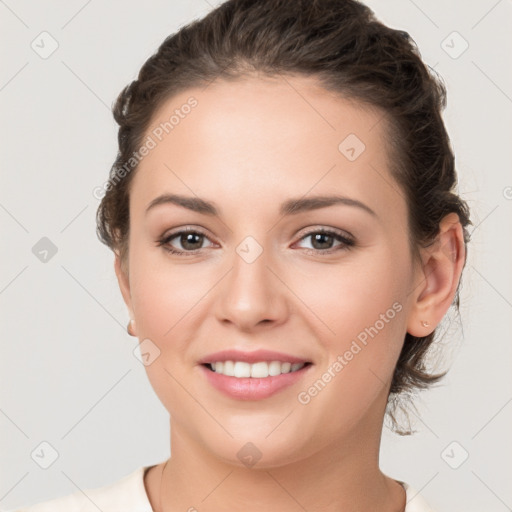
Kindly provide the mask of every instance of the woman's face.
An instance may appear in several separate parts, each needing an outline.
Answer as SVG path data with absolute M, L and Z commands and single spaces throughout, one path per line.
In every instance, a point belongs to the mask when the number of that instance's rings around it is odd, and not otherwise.
M 378 440 L 392 374 L 404 340 L 418 270 L 412 263 L 408 242 L 407 211 L 403 194 L 390 173 L 382 114 L 331 95 L 307 78 L 252 78 L 230 83 L 217 80 L 204 89 L 190 89 L 170 99 L 155 115 L 145 140 L 146 150 L 132 183 L 130 199 L 129 279 L 120 283 L 146 357 L 149 381 L 170 414 L 174 433 L 224 460 L 240 465 L 259 458 L 259 466 L 275 466 L 298 460 L 346 440 L 358 450 L 370 448 L 369 438 Z M 282 353 L 256 355 L 254 362 L 308 362 L 302 369 L 279 376 L 272 373 L 291 370 L 290 365 L 249 365 L 251 353 L 261 350 Z M 203 362 L 224 361 L 223 372 L 271 372 L 271 377 L 236 377 L 213 372 Z M 156 198 L 165 194 L 184 197 L 182 204 L 163 202 L 147 209 Z M 237 350 L 243 354 L 209 356 L 224 350 Z M 340 201 L 314 202 L 317 197 L 346 198 Z M 173 255 L 169 247 L 184 253 Z M 214 206 L 205 209 L 203 201 Z

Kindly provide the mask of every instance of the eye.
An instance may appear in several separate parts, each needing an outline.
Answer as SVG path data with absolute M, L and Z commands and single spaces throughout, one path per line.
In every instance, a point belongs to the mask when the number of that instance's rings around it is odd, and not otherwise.
M 311 231 L 301 238 L 300 240 L 305 240 L 310 238 L 312 243 L 312 248 L 306 248 L 306 252 L 314 254 L 322 254 L 320 255 L 329 254 L 341 250 L 347 250 L 356 245 L 353 238 L 335 231 L 326 229 L 320 229 L 322 230 Z M 339 245 L 332 247 L 335 241 L 339 241 Z
M 199 230 L 194 228 L 186 228 L 179 231 L 164 236 L 157 242 L 157 246 L 162 246 L 164 250 L 177 255 L 194 255 L 202 250 L 204 241 L 209 239 L 206 234 Z M 305 248 L 306 253 L 326 255 L 342 250 L 347 250 L 355 246 L 355 240 L 350 236 L 328 229 L 318 229 L 315 231 L 311 231 L 302 237 L 298 242 L 310 238 L 312 242 L 312 248 Z M 173 243 L 181 245 L 181 249 L 176 247 Z M 338 245 L 332 245 L 337 241 Z
M 161 238 L 157 243 L 158 246 L 162 246 L 165 250 L 173 254 L 195 254 L 203 248 L 202 246 L 205 239 L 209 240 L 205 234 L 198 230 L 193 228 L 188 228 L 175 232 Z M 176 239 L 176 243 L 180 244 L 184 250 L 175 247 L 170 243 Z

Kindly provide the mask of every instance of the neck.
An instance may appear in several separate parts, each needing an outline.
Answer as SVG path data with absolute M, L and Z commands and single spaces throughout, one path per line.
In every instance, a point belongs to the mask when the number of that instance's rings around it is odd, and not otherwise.
M 161 489 L 159 481 L 156 502 L 153 507 L 158 512 L 165 512 L 207 510 L 218 511 L 242 509 L 246 512 L 260 512 L 264 510 L 296 511 L 302 509 L 311 512 L 352 512 L 359 511 L 403 512 L 405 508 L 405 492 L 401 485 L 381 472 L 379 468 L 379 455 L 382 421 L 382 414 L 379 421 L 368 421 L 358 424 L 342 439 L 336 439 L 308 456 L 279 466 L 261 467 L 257 464 L 250 468 L 220 458 L 206 449 L 192 437 L 185 427 L 171 420 L 171 457 L 168 461 L 162 478 Z M 158 508 L 161 497 L 162 509 Z

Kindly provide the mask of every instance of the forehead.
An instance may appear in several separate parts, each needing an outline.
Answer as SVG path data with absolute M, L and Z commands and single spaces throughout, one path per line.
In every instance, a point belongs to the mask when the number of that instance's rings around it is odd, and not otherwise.
M 366 198 L 378 209 L 385 210 L 388 203 L 397 201 L 398 185 L 391 185 L 384 113 L 323 89 L 317 81 L 306 77 L 281 76 L 276 78 L 254 77 L 233 81 L 216 80 L 206 87 L 191 88 L 168 99 L 154 114 L 146 135 L 155 145 L 140 162 L 132 187 L 135 202 L 141 206 L 163 192 L 176 192 L 208 198 L 224 196 L 237 199 L 250 210 L 251 199 L 258 203 L 264 198 L 270 203 L 279 196 L 301 196 L 308 193 L 323 193 L 333 190 Z

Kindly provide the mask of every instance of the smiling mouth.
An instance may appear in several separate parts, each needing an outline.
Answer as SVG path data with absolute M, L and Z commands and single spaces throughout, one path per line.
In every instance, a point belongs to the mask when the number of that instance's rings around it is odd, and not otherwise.
M 228 360 L 202 364 L 212 372 L 221 374 L 229 377 L 242 378 L 254 378 L 258 379 L 276 376 L 284 374 L 297 372 L 303 368 L 312 364 L 311 362 L 300 363 L 296 363 L 276 361 L 262 361 L 254 363 L 249 363 L 241 361 Z

